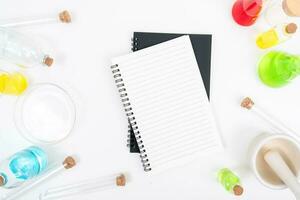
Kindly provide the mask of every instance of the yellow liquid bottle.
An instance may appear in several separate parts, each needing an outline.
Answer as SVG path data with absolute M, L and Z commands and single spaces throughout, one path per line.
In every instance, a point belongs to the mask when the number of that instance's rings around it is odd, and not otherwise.
M 266 49 L 277 45 L 286 41 L 292 37 L 293 35 L 297 30 L 297 25 L 293 23 L 289 23 L 291 24 L 286 24 L 278 26 L 275 27 L 268 31 L 261 34 L 257 37 L 256 42 L 257 46 L 262 49 Z
M 4 91 L 5 87 L 5 83 L 7 78 L 6 74 L 2 72 L 0 72 L 0 94 Z
M 27 89 L 28 85 L 28 83 L 26 77 L 20 73 L 14 73 L 10 74 L 2 72 L 0 72 L 0 94 L 13 95 L 20 95 Z

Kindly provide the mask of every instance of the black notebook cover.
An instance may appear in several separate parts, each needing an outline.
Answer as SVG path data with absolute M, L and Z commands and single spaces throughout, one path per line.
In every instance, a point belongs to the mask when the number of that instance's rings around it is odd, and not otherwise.
M 199 68 L 204 84 L 208 97 L 209 99 L 210 91 L 210 82 L 211 60 L 211 53 L 212 39 L 212 35 L 207 35 L 189 34 Z M 148 47 L 182 36 L 187 34 L 179 34 L 157 33 L 134 32 L 132 43 L 132 49 L 134 52 Z M 139 153 L 140 151 L 134 134 L 131 126 L 129 126 L 128 144 L 130 148 L 130 153 Z

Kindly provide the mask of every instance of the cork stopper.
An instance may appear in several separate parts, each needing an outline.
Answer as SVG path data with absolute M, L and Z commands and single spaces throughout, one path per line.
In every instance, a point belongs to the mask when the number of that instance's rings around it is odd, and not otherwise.
M 294 34 L 297 30 L 298 26 L 297 28 L 297 24 L 293 23 L 289 23 L 286 27 L 285 29 L 287 33 L 292 34 Z
M 300 15 L 300 0 L 284 0 L 282 6 L 284 11 L 288 16 L 295 17 L 299 17 Z
M 0 176 L 0 187 L 5 185 L 5 178 L 2 176 Z
M 43 62 L 43 63 L 49 67 L 52 65 L 54 60 L 52 59 L 54 58 L 52 58 L 48 56 L 47 57 L 46 56 Z
M 63 163 L 65 169 L 69 169 L 74 167 L 76 165 L 76 161 L 75 160 L 73 157 L 70 156 L 66 158 L 65 159 Z
M 71 17 L 70 13 L 66 10 L 65 10 L 60 13 L 59 14 L 59 18 L 62 23 L 71 23 Z
M 125 175 L 121 174 L 120 176 L 116 177 L 116 185 L 119 186 L 125 186 L 126 184 L 126 179 Z
M 242 195 L 244 191 L 243 187 L 239 186 L 241 185 L 236 185 L 236 187 L 235 185 L 233 189 L 234 195 L 239 196 L 241 196 Z
M 254 105 L 254 103 L 251 98 L 247 97 L 245 98 L 244 98 L 241 104 L 241 107 L 243 107 L 250 110 Z

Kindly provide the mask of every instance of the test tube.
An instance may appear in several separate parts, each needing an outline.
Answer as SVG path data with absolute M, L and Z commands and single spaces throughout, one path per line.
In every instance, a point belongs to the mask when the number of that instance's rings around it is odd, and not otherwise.
M 71 15 L 69 11 L 65 10 L 59 13 L 60 14 L 52 15 L 36 16 L 19 18 L 9 19 L 0 20 L 0 27 L 4 27 L 9 28 L 14 27 L 25 26 L 42 24 L 49 23 L 70 23 L 71 21 Z
M 126 178 L 124 174 L 114 174 L 105 177 L 101 177 L 91 180 L 82 181 L 74 184 L 72 184 L 51 188 L 40 194 L 39 199 L 40 200 L 46 200 L 59 199 L 68 197 L 73 196 L 85 194 L 103 190 L 115 187 L 121 187 L 126 185 Z
M 279 120 L 274 117 L 270 115 L 256 104 L 257 103 L 254 103 L 252 99 L 248 97 L 245 97 L 241 103 L 241 107 L 245 108 L 253 112 L 262 119 L 271 125 L 272 128 L 276 131 L 280 133 L 286 134 L 291 136 L 300 140 L 300 136 L 293 130 L 288 127 Z
M 14 200 L 19 197 L 23 194 L 27 192 L 37 185 L 41 183 L 59 173 L 66 170 L 73 168 L 76 164 L 76 161 L 70 156 L 66 158 L 63 163 L 56 166 L 52 168 L 45 172 L 45 174 L 38 177 L 34 179 L 28 184 L 25 185 L 18 190 L 10 193 L 0 198 L 2 200 Z

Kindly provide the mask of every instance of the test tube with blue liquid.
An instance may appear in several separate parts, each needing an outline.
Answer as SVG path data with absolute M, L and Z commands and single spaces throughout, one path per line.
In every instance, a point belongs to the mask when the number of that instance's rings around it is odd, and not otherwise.
M 6 188 L 11 189 L 9 188 L 14 188 L 19 186 L 23 183 L 39 175 L 47 168 L 48 164 L 48 156 L 44 150 L 35 146 L 33 146 L 16 153 L 4 161 L 0 165 L 0 187 Z

